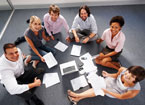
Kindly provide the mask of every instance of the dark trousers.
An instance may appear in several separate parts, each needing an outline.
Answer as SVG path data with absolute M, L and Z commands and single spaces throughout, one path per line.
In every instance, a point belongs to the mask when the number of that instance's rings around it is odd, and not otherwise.
M 37 70 L 31 69 L 27 70 L 25 70 L 24 74 L 17 78 L 18 85 L 19 84 L 26 84 L 33 83 L 34 82 L 34 78 L 37 77 L 37 78 L 42 80 L 43 76 L 44 73 L 41 73 L 36 69 Z M 36 88 L 33 88 L 21 94 L 16 94 L 19 96 L 25 99 L 25 100 L 29 100 L 34 94 L 34 92 Z

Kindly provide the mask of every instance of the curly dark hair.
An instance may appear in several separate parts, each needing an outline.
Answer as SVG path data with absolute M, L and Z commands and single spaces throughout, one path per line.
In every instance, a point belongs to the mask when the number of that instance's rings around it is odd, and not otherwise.
M 86 5 L 84 5 L 80 7 L 79 11 L 79 15 L 80 17 L 80 13 L 82 9 L 86 10 L 87 14 L 88 12 L 88 17 L 89 17 L 91 13 L 89 7 Z
M 134 82 L 135 83 L 136 83 L 144 79 L 145 77 L 145 69 L 143 67 L 139 66 L 132 66 L 127 69 L 131 74 L 133 74 L 135 77 L 136 75 L 136 78 Z
M 119 23 L 121 28 L 125 23 L 124 18 L 121 16 L 115 16 L 111 18 L 113 19 L 110 20 L 110 25 L 115 22 Z

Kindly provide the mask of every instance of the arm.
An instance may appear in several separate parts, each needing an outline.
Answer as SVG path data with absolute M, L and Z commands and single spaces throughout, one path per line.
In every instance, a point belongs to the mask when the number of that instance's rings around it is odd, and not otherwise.
M 40 79 L 36 79 L 33 83 L 27 84 L 18 84 L 16 79 L 14 75 L 11 71 L 6 71 L 6 72 L 2 74 L 4 76 L 3 81 L 4 85 L 8 92 L 12 95 L 16 94 L 20 94 L 24 92 L 29 90 L 30 89 L 41 85 L 41 83 Z
M 50 39 L 50 38 L 46 36 L 44 30 L 42 33 L 42 36 L 45 41 L 49 41 Z
M 29 90 L 29 88 L 27 84 L 22 84 L 20 85 L 18 84 L 13 72 L 10 70 L 4 70 L 6 71 L 2 71 L 1 74 L 3 83 L 7 91 L 12 95 L 16 94 L 20 94 L 28 90 Z
M 39 79 L 36 78 L 38 77 L 35 78 L 33 83 L 28 84 L 29 89 L 36 87 L 41 85 L 41 80 Z
M 48 24 L 49 22 L 48 21 L 50 17 L 48 12 L 47 14 L 45 14 L 43 19 L 44 21 L 44 26 L 48 34 L 51 36 L 51 33 L 49 29 L 50 25 Z
M 32 41 L 25 35 L 25 38 L 27 42 L 32 49 L 35 53 L 35 54 L 39 56 L 42 61 L 44 62 L 44 58 L 43 58 L 35 47 Z
M 104 55 L 105 54 L 100 55 L 101 58 L 104 58 L 112 56 L 117 54 L 118 52 L 113 51 L 109 53 Z
M 77 42 L 81 42 L 80 41 L 75 29 L 73 29 L 72 32 L 75 38 L 76 43 Z
M 104 40 L 103 41 L 100 37 L 100 39 L 97 39 L 96 42 L 98 44 L 102 43 Z
M 111 92 L 105 89 L 103 89 L 104 93 L 106 93 L 112 95 L 112 96 L 117 98 L 118 99 L 129 99 L 134 97 L 141 91 L 139 90 L 130 90 L 123 94 L 119 94 Z
M 118 74 L 119 76 L 121 72 L 125 69 L 127 68 L 121 67 L 118 71 L 117 73 L 109 73 L 105 71 L 102 71 L 103 78 L 104 77 L 108 77 L 117 78 L 118 76 Z
M 78 25 L 79 18 L 78 13 L 74 19 L 72 26 L 72 29 L 71 29 L 76 41 L 76 42 L 80 42 L 79 38 L 76 32 L 76 29 Z
M 91 33 L 88 37 L 83 40 L 83 43 L 86 43 L 97 34 L 93 33 Z

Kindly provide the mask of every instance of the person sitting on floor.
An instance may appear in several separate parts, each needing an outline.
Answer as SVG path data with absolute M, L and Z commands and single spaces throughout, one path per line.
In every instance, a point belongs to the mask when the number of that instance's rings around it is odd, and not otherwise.
M 36 70 L 27 68 L 26 70 L 26 66 L 24 66 L 23 58 L 24 58 L 23 54 L 20 49 L 15 46 L 17 45 L 10 43 L 8 43 L 3 46 L 4 53 L 0 58 L 0 68 L 1 82 L 9 93 L 12 95 L 17 95 L 21 97 L 26 101 L 28 105 L 30 105 L 30 100 L 32 100 L 35 104 L 36 105 L 44 105 L 42 101 L 34 94 L 36 87 L 39 87 L 41 84 L 41 80 L 45 71 L 43 68 L 35 69 Z
M 47 13 L 45 14 L 43 19 L 44 23 L 45 32 L 47 36 L 49 35 L 50 36 L 52 40 L 54 40 L 56 36 L 54 35 L 61 32 L 61 28 L 64 27 L 66 31 L 67 36 L 69 36 L 69 27 L 66 20 L 60 13 L 60 8 L 56 5 L 50 5 L 49 9 L 49 13 Z
M 42 62 L 46 62 L 45 61 L 43 57 L 44 54 L 45 56 L 46 52 L 52 52 L 54 54 L 56 53 L 55 49 L 48 46 L 43 45 L 42 40 L 41 42 L 42 38 L 47 41 L 48 41 L 51 39 L 45 35 L 44 27 L 41 25 L 41 21 L 39 17 L 35 16 L 31 16 L 30 19 L 29 28 L 25 31 L 24 35 L 27 42 L 29 44 L 31 53 L 31 57 L 29 57 L 26 63 L 28 63 L 32 60 L 36 60 L 35 61 L 33 65 L 35 65 L 32 67 L 36 68 L 36 66 L 40 59 Z
M 105 95 L 112 98 L 123 99 L 130 99 L 136 96 L 140 92 L 141 88 L 139 82 L 145 78 L 145 69 L 143 67 L 139 66 L 132 66 L 128 68 L 121 67 L 118 71 L 117 73 L 112 74 L 108 73 L 105 71 L 102 72 L 103 77 L 105 77 L 106 89 L 101 89 L 104 91 Z M 97 93 L 96 94 L 93 88 L 91 88 L 81 93 L 77 93 L 73 92 L 70 90 L 68 90 L 68 96 L 70 100 L 71 101 L 75 103 L 76 103 L 81 100 L 86 98 L 95 97 Z
M 84 44 L 90 41 L 92 41 L 96 40 L 98 36 L 97 33 L 98 29 L 97 31 L 97 26 L 96 21 L 94 17 L 91 13 L 89 7 L 86 5 L 84 5 L 80 7 L 79 12 L 74 19 L 72 26 L 72 30 L 71 28 L 70 32 L 69 36 L 70 35 L 67 39 L 69 42 L 73 41 L 74 38 L 75 40 L 75 42 L 80 43 L 84 43 Z
M 103 34 L 101 38 L 95 41 L 99 44 L 105 40 L 105 41 L 107 45 L 100 53 L 98 57 L 97 56 L 95 60 L 96 64 L 100 64 L 100 65 L 116 69 L 117 71 L 120 67 L 120 65 L 118 63 L 118 58 L 122 52 L 125 40 L 125 36 L 124 34 L 121 30 L 125 22 L 124 21 L 124 20 L 122 16 L 115 16 L 114 18 L 113 16 L 110 22 L 110 28 L 106 29 Z

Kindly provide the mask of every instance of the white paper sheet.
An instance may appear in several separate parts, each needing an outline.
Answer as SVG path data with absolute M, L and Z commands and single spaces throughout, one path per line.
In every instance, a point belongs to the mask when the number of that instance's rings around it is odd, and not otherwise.
M 44 58 L 46 63 L 49 69 L 50 68 L 51 68 L 58 64 L 58 63 L 55 58 L 51 52 L 48 53 L 42 57 Z
M 92 55 L 91 57 L 90 53 L 87 53 L 85 54 L 80 57 L 79 58 L 82 63 L 83 61 L 84 66 L 83 64 L 83 71 L 87 73 L 94 71 L 93 72 L 95 71 L 96 73 L 98 70 L 97 71 L 97 66 L 95 66 L 92 60 Z
M 63 75 L 67 74 L 78 71 L 78 69 L 75 61 L 71 61 L 61 64 L 60 65 L 61 74 Z M 72 70 L 67 72 L 64 72 L 64 68 L 71 67 L 73 66 L 76 67 Z
M 99 95 L 104 96 L 104 92 L 103 92 L 102 88 L 106 89 L 106 85 L 105 81 L 103 77 L 99 76 L 98 75 L 94 73 L 90 73 L 87 77 L 88 78 L 88 82 L 92 85 L 92 87 L 94 90 L 96 96 Z
M 81 50 L 81 46 L 77 45 L 74 45 L 72 46 L 71 55 L 77 56 L 80 56 Z
M 81 76 L 76 78 L 75 78 L 71 80 L 71 84 L 73 88 L 74 92 L 75 91 L 81 88 L 82 87 L 84 87 L 88 85 L 88 84 L 84 75 Z
M 62 52 L 63 52 L 69 47 L 67 45 L 59 41 L 54 47 L 55 48 L 61 51 Z
M 43 77 L 43 84 L 45 84 L 46 88 L 47 88 L 56 84 L 60 82 L 60 80 L 58 74 L 59 73 L 45 73 Z

